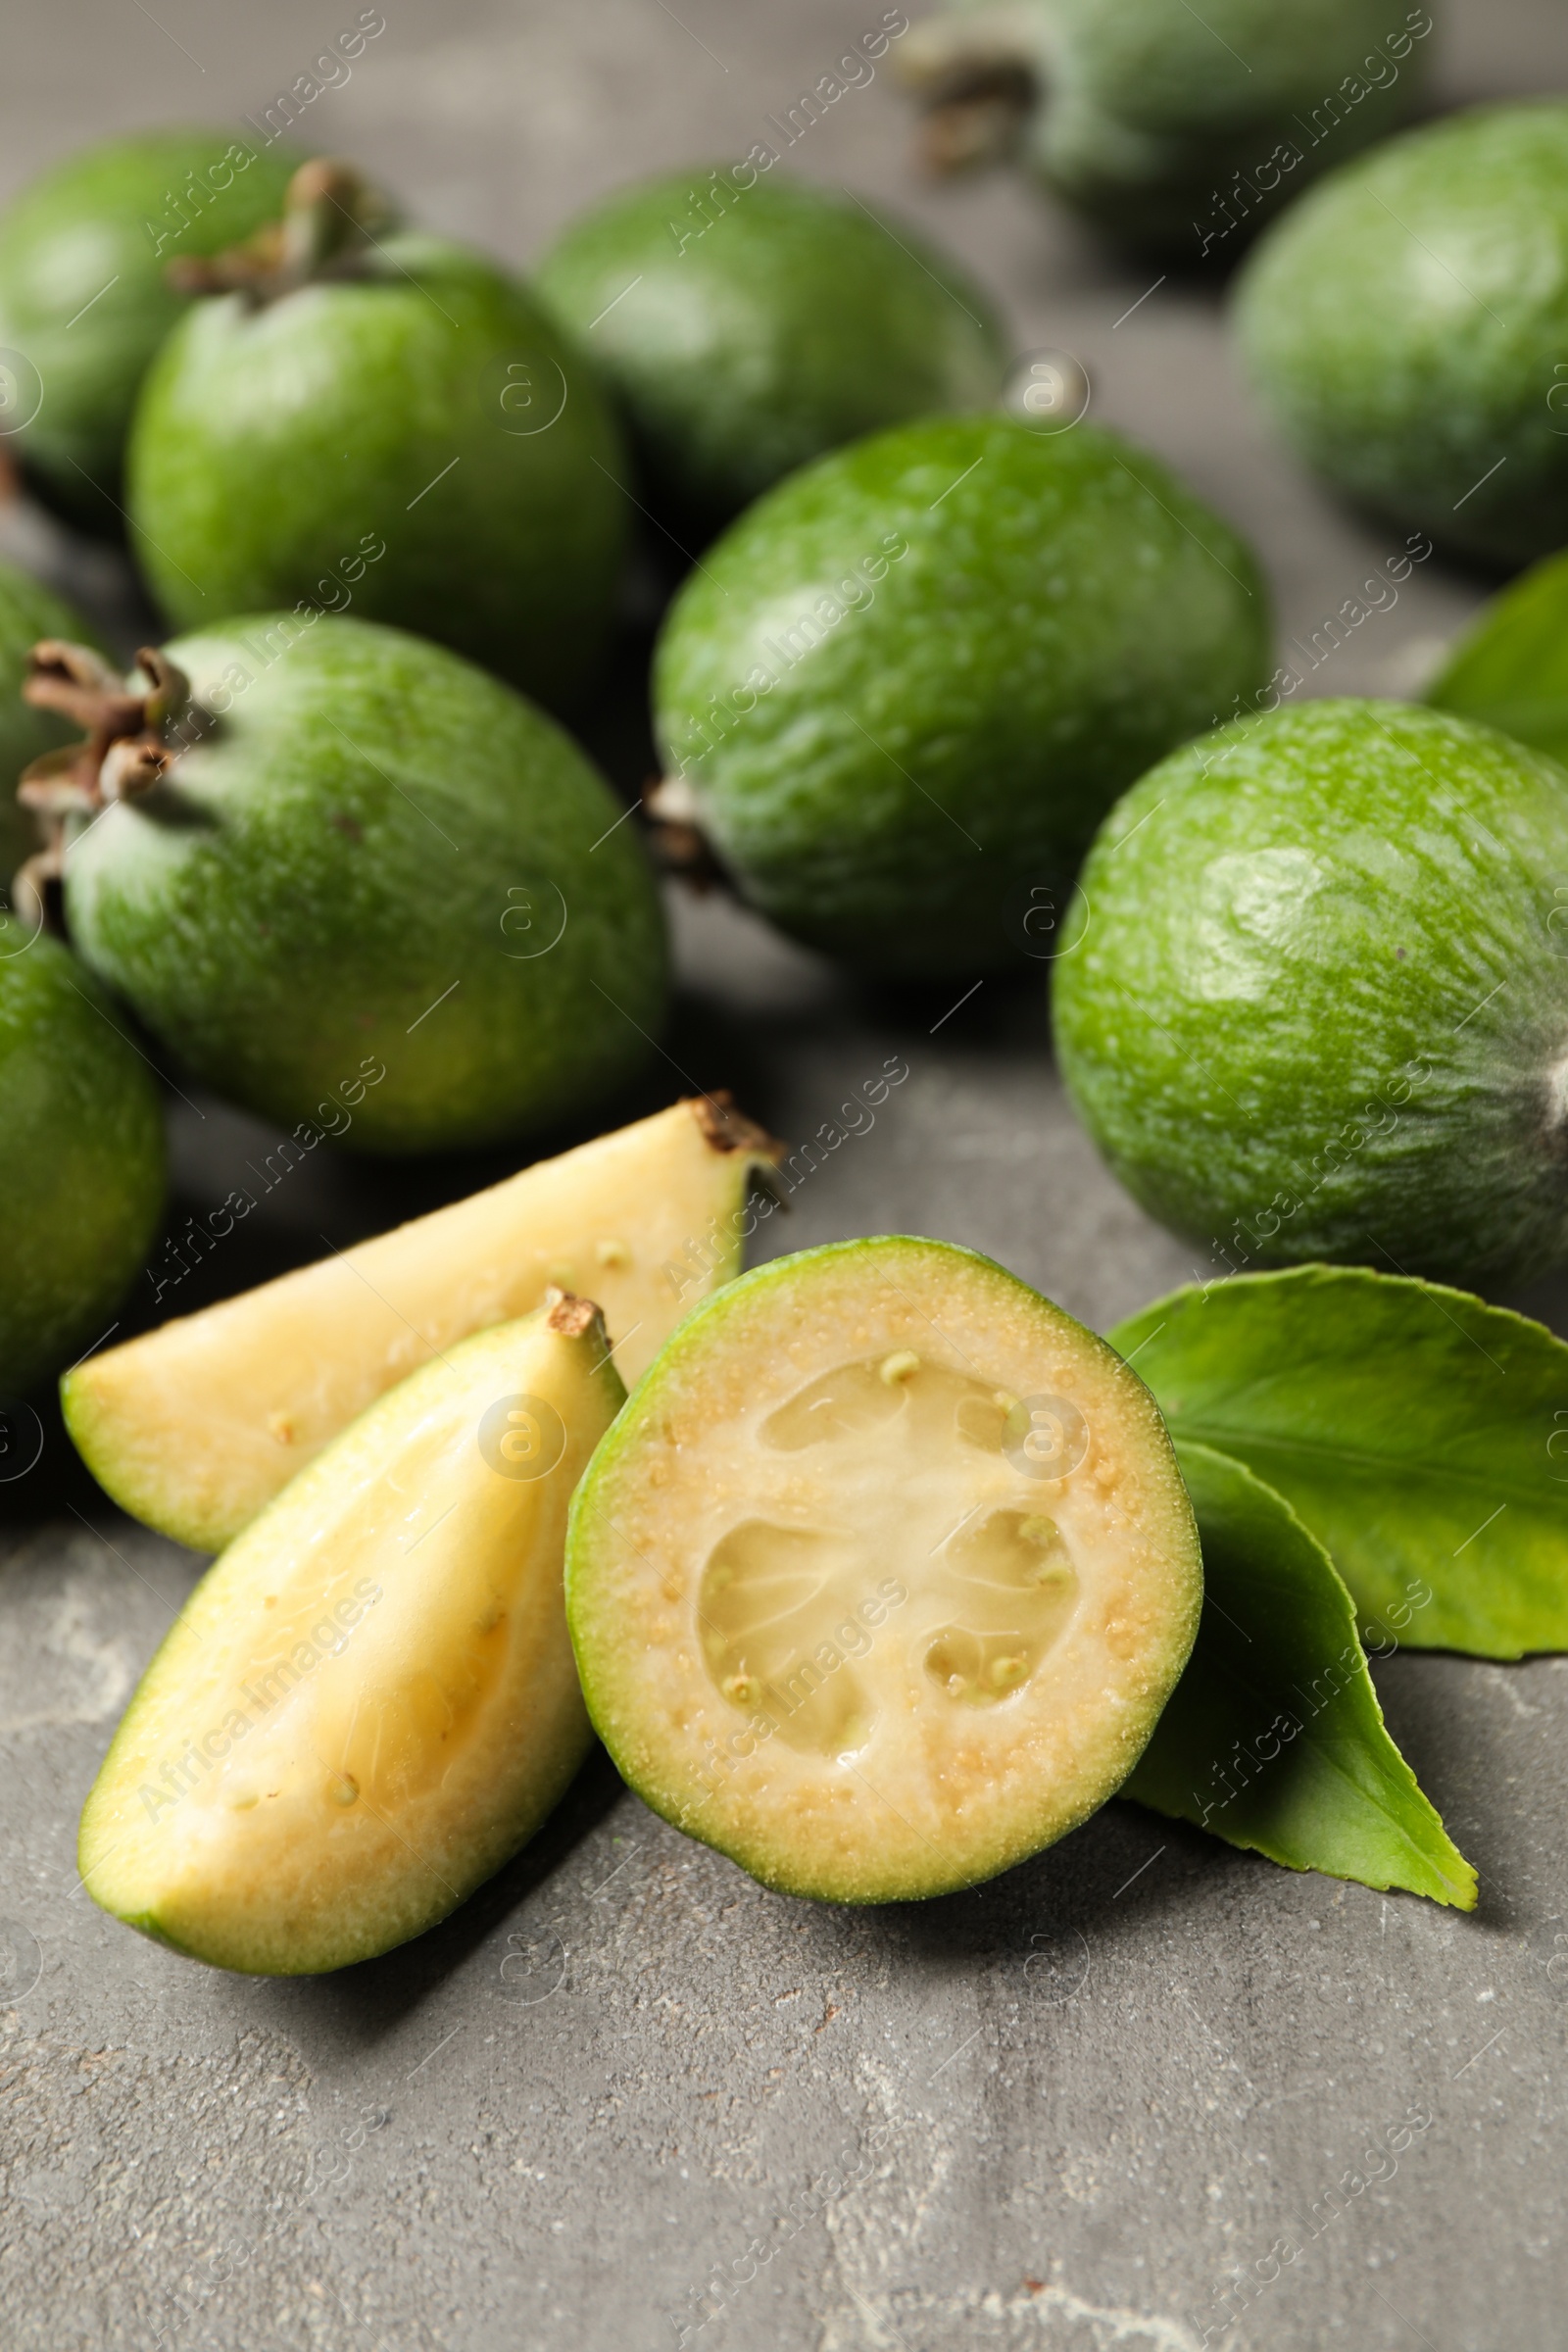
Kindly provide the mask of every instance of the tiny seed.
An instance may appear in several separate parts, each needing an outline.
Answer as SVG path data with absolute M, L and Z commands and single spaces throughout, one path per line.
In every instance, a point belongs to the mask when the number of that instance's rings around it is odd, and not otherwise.
M 989 1671 L 990 1680 L 997 1689 L 1004 1689 L 1022 1681 L 1026 1670 L 1024 1658 L 1016 1655 L 996 1658 L 991 1664 Z
M 242 1788 L 230 1794 L 227 1800 L 229 1808 L 235 1810 L 243 1810 L 253 1808 L 258 1802 L 258 1792 L 253 1788 Z
M 722 1693 L 739 1705 L 750 1705 L 759 1696 L 759 1687 L 754 1677 L 743 1672 L 730 1675 L 721 1686 Z
M 1059 1540 L 1059 1529 L 1054 1521 L 1046 1516 L 1028 1516 L 1018 1522 L 1018 1533 L 1022 1540 L 1043 1548 L 1051 1546 Z
M 269 1415 L 267 1426 L 270 1434 L 278 1445 L 286 1446 L 293 1443 L 295 1435 L 295 1425 L 288 1415 L 280 1411 L 275 1411 Z
M 631 1261 L 631 1251 L 623 1241 L 612 1238 L 601 1241 L 597 1246 L 596 1256 L 599 1264 L 608 1268 L 617 1268 L 627 1266 Z
M 356 1801 L 360 1792 L 358 1781 L 352 1776 L 344 1774 L 330 1785 L 329 1792 L 334 1802 L 346 1807 Z
M 882 1362 L 879 1368 L 880 1378 L 886 1385 L 893 1387 L 909 1379 L 920 1367 L 921 1360 L 916 1351 L 906 1349 L 892 1352 Z

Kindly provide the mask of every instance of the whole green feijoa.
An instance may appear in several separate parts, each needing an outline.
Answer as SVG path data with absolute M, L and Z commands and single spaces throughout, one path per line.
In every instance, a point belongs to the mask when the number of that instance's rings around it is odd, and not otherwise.
M 999 416 L 925 419 L 833 453 L 775 487 L 730 528 L 676 597 L 656 653 L 656 723 L 667 769 L 660 812 L 696 819 L 745 897 L 786 931 L 868 972 L 932 976 L 1012 966 L 1059 948 L 1055 916 L 1098 821 L 1125 786 L 1165 750 L 1209 725 L 1267 671 L 1269 601 L 1249 549 L 1153 458 L 1090 423 L 1056 433 Z
M 165 1144 L 158 1091 L 97 981 L 47 933 L 24 942 L 16 916 L 0 922 L 0 1394 L 18 1396 L 62 1368 L 102 1333 L 156 1233 L 164 1202 Z
M 131 432 L 127 498 L 136 549 L 158 599 L 175 626 L 204 627 L 216 617 L 300 605 L 392 622 L 455 647 L 554 707 L 570 701 L 596 662 L 612 609 L 630 513 L 616 423 L 585 359 L 520 284 L 481 255 L 436 238 L 373 226 L 376 200 L 341 168 L 316 163 L 297 173 L 277 235 L 211 267 L 212 293 L 179 323 L 149 373 Z
M 34 708 L 23 700 L 30 650 L 40 639 L 53 638 L 92 642 L 95 634 L 79 613 L 36 580 L 14 565 L 0 560 L 0 904 L 8 899 L 11 877 L 39 845 L 33 821 L 16 801 L 16 787 L 22 771 L 36 759 L 70 741 L 73 729 L 59 714 Z
M 300 154 L 220 129 L 195 127 L 120 138 L 74 154 L 26 186 L 0 217 L 0 425 L 10 434 L 29 483 L 48 504 L 79 527 L 112 537 L 121 531 L 122 447 L 138 388 L 155 352 L 192 298 L 170 280 L 170 264 L 211 255 L 245 238 L 276 214 Z
M 1349 700 L 1311 702 L 1231 723 L 1154 767 L 1111 812 L 1085 865 L 1072 919 L 1080 944 L 1054 967 L 1054 1025 L 1059 1063 L 1073 1102 L 1114 1172 L 1148 1210 L 1231 1267 L 1322 1259 L 1366 1261 L 1389 1271 L 1514 1285 L 1568 1257 L 1568 944 L 1553 926 L 1568 877 L 1568 771 L 1493 730 L 1432 710 Z
M 76 948 L 184 1064 L 220 1093 L 291 1127 L 306 1150 L 327 1133 L 367 1152 L 403 1152 L 473 1144 L 569 1113 L 603 1095 L 641 1061 L 662 1015 L 665 956 L 662 906 L 640 846 L 610 790 L 562 729 L 512 690 L 445 649 L 355 617 L 277 615 L 221 625 L 146 655 L 124 688 L 69 652 L 43 667 L 62 699 L 114 737 L 100 766 L 86 745 L 64 836 L 65 912 Z
M 966 273 L 905 224 L 893 231 L 857 199 L 778 176 L 761 177 L 756 157 L 729 170 L 678 173 L 618 191 L 569 226 L 538 267 L 537 287 L 581 339 L 619 397 L 652 502 L 681 535 L 706 537 L 780 477 L 838 444 L 928 412 L 981 407 L 1000 392 L 1007 360 L 1006 336 L 988 298 Z
M 1248 369 L 1281 432 L 1298 454 L 1336 489 L 1456 549 L 1507 564 L 1524 563 L 1568 541 L 1568 103 L 1558 100 L 1478 108 L 1404 135 L 1334 174 L 1262 240 L 1242 282 L 1237 319 Z
M 896 70 L 926 103 L 928 160 L 947 171 L 1016 156 L 1056 195 L 1110 231 L 1195 260 L 1234 258 L 1251 231 L 1314 176 L 1394 128 L 1408 111 L 1424 77 L 1432 14 L 1398 0 L 1217 0 L 1200 10 L 1165 0 L 1031 0 L 999 9 L 988 0 L 951 4 L 917 24 L 896 53 Z

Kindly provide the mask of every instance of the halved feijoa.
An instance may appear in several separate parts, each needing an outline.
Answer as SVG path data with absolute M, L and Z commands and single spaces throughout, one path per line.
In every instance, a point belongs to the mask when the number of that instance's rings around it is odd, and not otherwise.
M 593 1463 L 573 1507 L 567 1564 L 567 1614 L 591 1718 L 624 1777 L 654 1809 L 784 1891 L 864 1903 L 939 1894 L 990 1877 L 1066 1834 L 1115 1790 L 1136 1764 L 1193 1645 L 1202 1591 L 1194 1517 L 1158 1411 L 1144 1386 L 1107 1345 L 992 1260 L 942 1242 L 890 1237 L 832 1245 L 760 1267 L 696 1309 L 659 1357 Z
M 152 1662 L 124 1717 L 83 1811 L 77 1860 L 94 1900 L 145 1934 L 213 1964 L 261 1975 L 321 1973 L 389 1949 L 442 1918 L 528 1838 L 564 1790 L 590 1741 L 562 1608 L 562 1566 L 569 1494 L 624 1396 L 596 1307 L 558 1291 L 539 1313 L 467 1340 L 380 1400 L 296 1480 L 206 1575 Z
M 71 1436 L 101 1485 L 132 1515 L 194 1548 L 216 1550 L 232 1541 L 304 1466 L 384 1392 L 474 1331 L 515 1318 L 538 1305 L 550 1285 L 592 1290 L 603 1305 L 621 1377 L 635 1380 L 691 1303 L 740 1269 L 752 1176 L 783 1150 L 720 1097 L 691 1100 L 525 1170 L 481 1193 L 88 1358 L 65 1376 L 61 1396 Z

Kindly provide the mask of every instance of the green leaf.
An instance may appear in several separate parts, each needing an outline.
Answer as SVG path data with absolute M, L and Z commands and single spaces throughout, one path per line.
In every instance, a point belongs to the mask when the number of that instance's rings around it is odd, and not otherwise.
M 1542 561 L 1493 599 L 1461 639 L 1425 699 L 1433 706 L 1491 725 L 1568 762 L 1568 555 L 1565 551 Z
M 1316 1870 L 1382 1889 L 1400 1887 L 1461 1909 L 1474 1908 L 1478 1884 L 1387 1731 L 1359 1641 L 1352 1601 L 1325 1551 L 1282 1498 L 1241 1464 L 1200 1445 L 1178 1444 L 1178 1455 L 1198 1518 L 1203 1552 L 1205 1597 L 1197 1645 L 1144 1755 L 1121 1793 L 1292 1868 Z
M 1331 1553 L 1378 1645 L 1389 1631 L 1403 1644 L 1504 1658 L 1568 1648 L 1568 1348 L 1538 1323 L 1437 1284 L 1348 1267 L 1306 1266 L 1178 1291 L 1119 1326 L 1109 1337 L 1152 1390 L 1176 1437 L 1212 1446 L 1243 1462 L 1283 1494 Z

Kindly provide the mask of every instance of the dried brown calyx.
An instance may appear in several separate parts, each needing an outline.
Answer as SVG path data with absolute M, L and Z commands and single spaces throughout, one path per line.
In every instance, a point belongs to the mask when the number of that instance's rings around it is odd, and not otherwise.
M 1018 153 L 1026 125 L 1042 92 L 1037 39 L 1031 38 L 1024 9 L 1003 6 L 939 15 L 914 26 L 897 56 L 896 75 L 922 107 L 921 161 L 929 172 L 945 176 L 1009 161 Z
M 285 195 L 283 216 L 242 243 L 213 257 L 184 256 L 169 265 L 168 280 L 181 292 L 200 294 L 238 291 L 259 307 L 315 281 L 363 275 L 378 233 L 393 224 L 390 208 L 380 194 L 348 164 L 322 157 L 310 160 L 294 173 Z
M 604 1333 L 602 1310 L 595 1302 L 562 1288 L 551 1286 L 545 1293 L 546 1326 L 563 1337 L 577 1338 L 587 1335 L 597 1324 L 608 1353 L 608 1341 Z
M 783 1159 L 785 1146 L 735 1106 L 733 1095 L 727 1088 L 686 1100 L 708 1144 L 717 1152 L 750 1153 L 777 1161 Z
M 20 917 L 40 928 L 49 915 L 51 888 L 63 875 L 70 820 L 94 815 L 111 802 L 135 799 L 159 784 L 176 755 L 165 736 L 168 726 L 188 708 L 189 686 L 184 674 L 158 648 L 138 650 L 135 671 L 122 678 L 90 647 L 46 639 L 32 648 L 24 697 L 32 706 L 60 713 L 84 729 L 82 742 L 42 755 L 22 773 L 17 799 L 38 821 L 44 846 L 21 867 L 12 884 L 13 904 Z
M 702 895 L 714 888 L 733 888 L 732 880 L 703 829 L 694 793 L 685 777 L 651 778 L 642 788 L 641 808 L 647 823 L 649 846 L 659 866 Z

